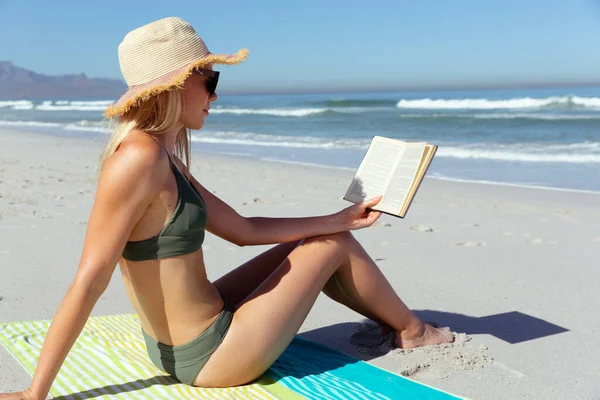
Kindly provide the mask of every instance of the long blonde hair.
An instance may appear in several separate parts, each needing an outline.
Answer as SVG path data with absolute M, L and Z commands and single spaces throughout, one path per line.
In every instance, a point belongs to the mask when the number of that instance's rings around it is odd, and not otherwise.
M 153 96 L 111 121 L 112 133 L 105 148 L 100 157 L 100 172 L 106 161 L 118 148 L 132 130 L 137 129 L 152 134 L 161 134 L 170 129 L 180 121 L 183 113 L 183 97 L 179 89 L 165 91 Z M 190 158 L 190 142 L 188 129 L 184 127 L 177 134 L 174 151 L 175 155 L 181 160 L 185 159 L 185 168 L 184 174 L 189 178 Z

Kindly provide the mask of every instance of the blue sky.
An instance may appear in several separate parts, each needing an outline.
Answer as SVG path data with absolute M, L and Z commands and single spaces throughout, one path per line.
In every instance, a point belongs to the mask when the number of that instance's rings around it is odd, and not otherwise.
M 85 73 L 89 76 L 120 78 L 116 47 L 127 32 L 148 22 L 168 16 L 179 16 L 193 25 L 213 52 L 233 52 L 245 46 L 251 50 L 250 58 L 240 66 L 222 68 L 221 91 L 271 91 L 418 88 L 461 87 L 541 83 L 600 82 L 600 3 L 593 0 L 538 0 L 420 1 L 290 0 L 136 1 L 86 1 L 0 0 L 0 60 L 9 60 L 20 66 L 46 74 Z

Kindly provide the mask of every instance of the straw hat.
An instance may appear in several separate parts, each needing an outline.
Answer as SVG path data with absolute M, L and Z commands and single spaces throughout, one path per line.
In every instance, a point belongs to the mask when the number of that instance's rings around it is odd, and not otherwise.
M 171 17 L 153 22 L 129 32 L 118 47 L 119 62 L 122 74 L 128 86 L 128 91 L 115 103 L 106 109 L 104 115 L 110 118 L 118 116 L 124 113 L 141 102 L 161 92 L 182 86 L 185 80 L 196 68 L 200 68 L 209 63 L 220 64 L 237 64 L 245 60 L 248 54 L 248 49 L 241 49 L 235 54 L 214 54 L 210 52 L 204 42 L 190 24 L 179 18 Z

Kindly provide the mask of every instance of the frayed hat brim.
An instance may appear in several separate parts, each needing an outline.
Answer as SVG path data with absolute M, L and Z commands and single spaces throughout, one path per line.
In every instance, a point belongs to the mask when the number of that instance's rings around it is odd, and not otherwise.
M 200 68 L 210 63 L 229 65 L 238 64 L 244 61 L 250 52 L 246 49 L 241 49 L 235 54 L 210 54 L 192 63 L 186 65 L 175 70 L 143 84 L 133 86 L 129 87 L 127 92 L 121 96 L 117 102 L 107 108 L 104 113 L 105 118 L 113 118 L 122 115 L 134 107 L 154 96 L 162 92 L 182 87 L 186 79 L 192 74 L 195 69 Z

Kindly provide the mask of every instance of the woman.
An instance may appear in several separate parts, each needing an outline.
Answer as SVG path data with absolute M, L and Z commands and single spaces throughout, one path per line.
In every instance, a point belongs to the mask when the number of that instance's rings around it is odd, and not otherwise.
M 189 172 L 189 152 L 188 129 L 200 130 L 217 95 L 215 91 L 219 75 L 212 67 L 216 64 L 238 64 L 247 57 L 246 49 L 232 55 L 211 54 L 191 26 L 179 18 L 165 18 L 130 32 L 119 46 L 120 66 L 130 90 L 104 113 L 117 120 L 117 126 L 101 158 L 101 172 L 78 270 L 51 324 L 41 352 L 31 387 L 24 392 L 0 397 L 6 398 L 44 398 L 70 349 L 80 333 L 96 302 L 107 287 L 118 262 L 126 289 L 140 320 L 150 359 L 160 368 L 186 384 L 204 387 L 224 387 L 245 384 L 260 376 L 278 357 L 293 339 L 321 291 L 333 299 L 374 320 L 395 330 L 395 345 L 405 348 L 452 342 L 452 334 L 423 323 L 405 306 L 375 264 L 349 231 L 370 226 L 380 217 L 380 213 L 369 210 L 380 198 L 351 206 L 333 215 L 307 218 L 244 218 L 202 186 Z M 207 278 L 202 249 L 205 230 L 240 246 L 273 244 L 277 245 L 212 283 Z

